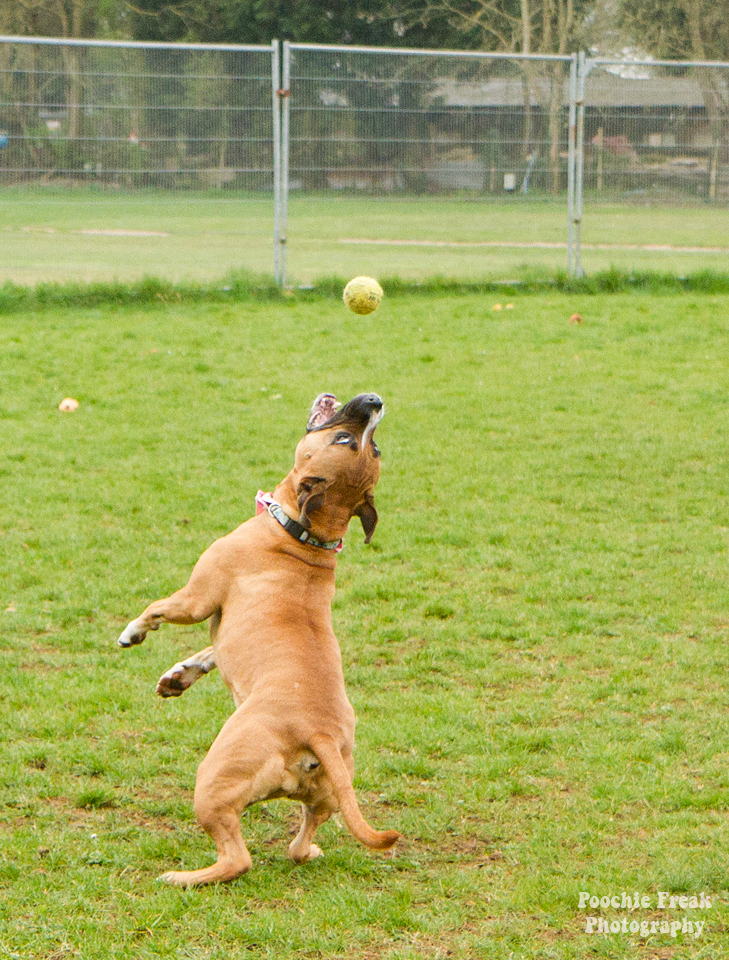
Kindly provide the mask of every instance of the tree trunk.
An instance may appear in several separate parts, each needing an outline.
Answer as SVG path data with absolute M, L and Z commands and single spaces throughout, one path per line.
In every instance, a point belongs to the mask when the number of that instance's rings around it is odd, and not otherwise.
M 68 158 L 75 158 L 78 152 L 78 140 L 80 135 L 82 89 L 79 61 L 79 52 L 77 47 L 62 47 L 64 66 L 68 77 L 67 98 L 67 107 L 69 122 L 68 131 L 69 147 Z
M 524 111 L 524 120 L 522 136 L 523 158 L 526 164 L 531 153 L 531 144 L 533 136 L 532 97 L 531 65 L 529 61 L 523 61 L 522 84 Z M 531 15 L 529 0 L 520 0 L 522 35 L 522 53 L 531 54 Z
M 81 107 L 83 96 L 83 89 L 80 71 L 81 56 L 78 47 L 62 47 L 64 66 L 68 76 L 67 106 L 69 121 L 69 149 L 67 155 L 67 166 L 74 167 L 80 165 L 79 139 L 81 132 Z M 57 7 L 65 37 L 80 38 L 83 32 L 84 0 L 72 0 L 70 18 L 64 0 L 58 0 Z
M 562 118 L 563 68 L 561 62 L 554 62 L 551 68 L 549 114 L 550 178 L 549 192 L 553 194 L 558 194 L 560 189 L 560 140 L 562 124 Z
M 711 201 L 716 200 L 716 190 L 719 173 L 720 149 L 724 124 L 729 112 L 729 101 L 725 101 L 720 84 L 718 70 L 707 67 L 696 67 L 696 78 L 700 86 L 711 132 L 712 146 L 709 158 L 709 185 L 708 194 Z M 684 0 L 682 5 L 688 22 L 693 56 L 696 60 L 708 60 L 701 30 L 702 21 L 701 10 L 698 0 Z

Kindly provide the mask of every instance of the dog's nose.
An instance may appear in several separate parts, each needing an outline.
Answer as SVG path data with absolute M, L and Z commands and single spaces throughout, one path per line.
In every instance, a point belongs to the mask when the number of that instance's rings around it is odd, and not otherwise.
M 371 407 L 376 410 L 380 410 L 383 406 L 383 402 L 381 398 L 376 394 L 372 393 L 364 396 L 364 400 L 365 404 Z

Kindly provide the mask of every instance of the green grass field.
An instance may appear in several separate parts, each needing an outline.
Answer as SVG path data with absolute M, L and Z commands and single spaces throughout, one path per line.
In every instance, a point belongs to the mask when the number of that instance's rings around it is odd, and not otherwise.
M 150 960 L 154 958 L 344 960 L 595 958 L 638 960 L 728 957 L 729 729 L 727 670 L 727 370 L 729 296 L 554 295 L 513 297 L 513 309 L 493 311 L 493 296 L 389 297 L 372 319 L 358 319 L 332 300 L 53 311 L 7 316 L 0 327 L 0 416 L 2 423 L 0 718 L 4 743 L 0 781 L 0 955 L 5 960 Z M 148 602 L 181 586 L 203 548 L 252 514 L 256 488 L 270 489 L 287 471 L 312 398 L 326 388 L 343 398 L 375 388 L 389 409 L 377 435 L 384 463 L 377 499 L 381 521 L 371 547 L 354 524 L 339 563 L 334 615 L 350 696 L 359 717 L 356 788 L 367 819 L 406 836 L 394 856 L 368 853 L 333 819 L 320 830 L 323 859 L 293 867 L 284 852 L 299 811 L 284 800 L 254 808 L 242 817 L 255 869 L 233 884 L 181 893 L 155 881 L 166 869 L 203 867 L 214 854 L 191 811 L 195 770 L 232 706 L 217 674 L 205 679 L 179 701 L 160 701 L 152 691 L 162 670 L 207 642 L 204 627 L 164 627 L 140 648 L 119 650 L 117 634 Z M 586 934 L 586 914 L 619 919 L 626 911 L 578 909 L 581 891 L 600 896 L 639 892 L 652 904 L 629 915 L 656 927 L 647 933 Z M 711 897 L 711 909 L 657 909 L 658 892 Z M 705 921 L 701 935 L 660 933 L 660 922 Z M 74 415 L 56 410 L 64 395 L 81 400 Z
M 2 252 L 0 279 L 26 284 L 71 280 L 130 280 L 149 274 L 176 281 L 216 279 L 232 268 L 271 273 L 273 257 L 273 205 L 270 198 L 232 195 L 105 195 L 37 189 L 0 192 Z M 433 198 L 414 200 L 297 197 L 294 193 L 290 202 L 288 236 L 289 282 L 309 283 L 324 275 L 352 276 L 363 273 L 419 279 L 437 275 L 467 279 L 484 278 L 517 279 L 529 274 L 566 270 L 567 210 L 565 197 L 556 202 L 533 201 L 520 195 L 482 202 Z M 583 224 L 583 265 L 589 273 L 615 266 L 624 270 L 659 270 L 684 274 L 706 269 L 729 271 L 729 210 L 725 208 L 684 208 L 593 204 L 587 199 Z M 699 248 L 691 252 L 631 249 L 655 244 Z M 608 249 L 592 249 L 595 244 L 608 244 Z M 508 246 L 517 243 L 555 246 Z

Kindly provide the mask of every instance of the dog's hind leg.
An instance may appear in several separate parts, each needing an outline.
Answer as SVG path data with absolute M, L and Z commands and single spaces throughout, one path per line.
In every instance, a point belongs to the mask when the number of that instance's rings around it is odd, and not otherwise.
M 215 669 L 214 647 L 210 646 L 183 661 L 176 664 L 161 676 L 156 687 L 156 693 L 163 698 L 180 696 L 203 676 Z
M 329 805 L 313 807 L 302 803 L 304 818 L 299 833 L 289 846 L 288 851 L 288 856 L 297 863 L 302 863 L 322 855 L 322 851 L 312 840 L 315 832 L 321 824 L 328 820 L 333 811 Z
M 272 796 L 283 796 L 295 790 L 298 781 L 285 769 L 282 742 L 264 723 L 244 715 L 239 708 L 227 721 L 199 767 L 195 792 L 195 810 L 199 823 L 215 842 L 218 856 L 217 862 L 206 868 L 193 871 L 168 872 L 159 879 L 176 886 L 187 887 L 228 881 L 248 871 L 253 863 L 241 834 L 240 815 L 247 806 Z

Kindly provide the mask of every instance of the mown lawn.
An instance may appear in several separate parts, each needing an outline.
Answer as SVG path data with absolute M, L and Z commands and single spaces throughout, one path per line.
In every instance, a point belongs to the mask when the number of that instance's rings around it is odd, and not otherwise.
M 391 297 L 366 321 L 327 301 L 49 311 L 5 317 L 0 326 L 0 570 L 0 722 L 5 743 L 0 781 L 0 956 L 25 960 L 315 958 L 365 960 L 431 958 L 726 958 L 729 915 L 729 712 L 727 633 L 729 296 L 569 295 L 515 296 L 512 309 L 492 310 L 496 297 Z M 320 830 L 323 859 L 295 868 L 284 855 L 299 812 L 284 800 L 253 809 L 242 818 L 255 869 L 231 885 L 180 893 L 155 881 L 166 869 L 203 867 L 214 853 L 191 812 L 196 767 L 232 707 L 218 676 L 206 678 L 180 700 L 158 701 L 153 685 L 164 668 L 206 643 L 205 627 L 164 627 L 141 647 L 122 652 L 115 644 L 120 629 L 150 601 L 181 586 L 203 548 L 251 514 L 257 488 L 270 489 L 287 471 L 312 398 L 326 388 L 344 398 L 374 388 L 389 410 L 377 434 L 384 465 L 377 498 L 381 521 L 371 547 L 354 524 L 339 563 L 335 618 L 350 696 L 359 717 L 356 789 L 369 822 L 406 835 L 394 856 L 365 851 L 333 819 Z M 600 896 L 639 892 L 652 902 L 629 917 L 656 923 L 656 933 L 586 934 L 586 915 L 620 919 L 625 910 L 578 910 L 582 890 Z M 656 909 L 658 891 L 711 897 L 711 909 Z M 660 921 L 705 920 L 701 936 L 660 934 Z M 65 395 L 82 402 L 74 415 L 56 410 Z
M 271 196 L 214 192 L 197 194 L 175 193 L 98 194 L 49 188 L 0 190 L 1 242 L 0 280 L 32 285 L 48 282 L 134 280 L 149 274 L 173 281 L 214 281 L 231 268 L 273 274 L 273 202 Z M 422 281 L 435 275 L 469 280 L 508 279 L 567 270 L 567 196 L 547 200 L 520 194 L 489 198 L 300 196 L 294 190 L 289 200 L 287 281 L 292 285 L 310 284 L 324 276 L 375 275 Z M 597 203 L 587 196 L 582 223 L 582 264 L 589 275 L 614 266 L 623 271 L 656 270 L 684 275 L 707 269 L 729 271 L 729 209 L 708 206 L 680 208 L 653 204 Z M 638 249 L 653 244 L 694 250 Z

